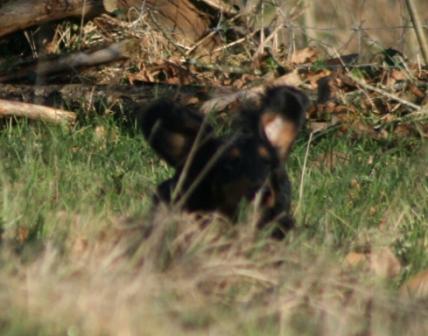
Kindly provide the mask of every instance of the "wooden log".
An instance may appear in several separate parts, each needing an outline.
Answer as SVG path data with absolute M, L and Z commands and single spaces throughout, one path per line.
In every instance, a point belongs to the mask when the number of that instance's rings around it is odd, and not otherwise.
M 32 26 L 36 26 L 48 22 L 58 20 L 70 17 L 90 17 L 101 13 L 105 11 L 105 1 L 95 0 L 7 0 L 0 3 L 0 37 Z M 188 0 L 117 0 L 115 4 L 109 2 L 108 6 L 111 10 L 115 8 L 128 9 L 133 6 L 138 10 L 148 10 L 152 21 L 171 36 L 175 38 L 177 42 L 190 44 L 194 43 L 208 33 L 210 22 L 208 16 L 201 12 Z
M 138 54 L 140 46 L 137 40 L 130 39 L 115 43 L 114 43 L 102 49 L 94 51 L 83 51 L 48 60 L 44 60 L 36 61 L 32 64 L 19 70 L 4 74 L 0 74 L 0 83 L 15 81 L 24 78 L 36 78 L 39 76 L 44 76 L 57 73 L 75 71 L 79 68 L 84 67 L 89 67 L 107 63 L 130 57 L 134 54 Z
M 96 15 L 100 13 L 104 10 L 102 1 L 96 0 L 7 0 L 0 3 L 0 37 L 16 31 L 48 22 L 62 19 L 70 17 L 86 17 Z
M 11 101 L 0 99 L 0 117 L 14 116 L 19 117 L 24 117 L 35 120 L 41 120 L 54 123 L 73 123 L 76 119 L 75 113 L 63 110 L 51 108 L 49 107 L 21 102 Z
M 195 97 L 201 100 L 206 100 L 210 93 L 210 88 L 194 86 L 183 86 L 164 84 L 143 83 L 138 85 L 121 85 L 117 86 L 105 85 L 72 84 L 60 85 L 30 85 L 0 84 L 0 99 L 19 101 L 57 107 L 61 107 L 64 105 L 83 108 L 87 110 L 95 110 L 100 103 L 110 107 L 121 104 L 127 99 L 143 106 L 146 104 L 159 97 L 169 97 L 185 104 L 189 102 L 195 103 Z
M 183 47 L 184 49 L 188 50 L 192 49 L 193 45 L 202 39 L 210 33 L 210 17 L 196 8 L 190 0 L 109 0 L 110 6 L 124 9 L 132 7 L 145 11 L 149 14 L 148 18 L 157 29 L 163 32 L 166 37 L 172 42 Z M 215 36 L 210 34 L 196 49 L 197 53 L 214 49 L 221 41 Z M 115 1 L 115 6 L 110 3 Z

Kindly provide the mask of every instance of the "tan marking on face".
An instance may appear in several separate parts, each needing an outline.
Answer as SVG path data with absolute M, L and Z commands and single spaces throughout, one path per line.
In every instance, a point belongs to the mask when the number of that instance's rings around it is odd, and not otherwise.
M 287 120 L 276 114 L 271 113 L 267 113 L 262 116 L 261 122 L 265 133 L 267 138 L 272 145 L 277 149 L 279 155 L 282 160 L 286 159 L 293 143 L 297 135 L 297 130 L 294 124 Z
M 263 130 L 265 129 L 268 124 L 274 120 L 277 115 L 275 113 L 271 112 L 266 112 L 262 114 L 261 118 L 261 122 Z
M 229 152 L 228 155 L 231 158 L 239 158 L 241 155 L 241 151 L 236 147 L 232 147 Z
M 181 160 L 181 156 L 183 156 L 188 146 L 188 139 L 183 135 L 179 133 L 169 133 L 168 136 L 167 141 L 170 147 L 170 154 L 174 157 Z
M 263 205 L 268 208 L 272 208 L 275 206 L 276 202 L 276 198 L 277 196 L 275 191 L 273 187 L 272 186 L 271 181 L 269 181 L 267 187 L 266 193 L 264 196 L 263 201 Z
M 269 208 L 273 208 L 275 205 L 275 200 L 276 202 L 275 195 L 271 193 L 269 193 L 269 194 L 266 198 L 264 203 L 264 207 L 265 206 Z
M 280 154 L 281 159 L 285 160 L 287 157 L 297 135 L 297 131 L 295 126 L 292 122 L 285 121 L 283 125 L 282 129 L 278 138 L 278 146 Z
M 264 146 L 258 146 L 257 151 L 260 157 L 261 157 L 265 159 L 269 159 L 270 157 L 268 149 Z

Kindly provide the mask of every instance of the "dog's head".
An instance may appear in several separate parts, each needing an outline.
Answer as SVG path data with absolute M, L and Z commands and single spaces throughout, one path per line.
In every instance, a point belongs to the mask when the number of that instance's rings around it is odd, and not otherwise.
M 306 95 L 300 91 L 291 87 L 283 86 L 268 89 L 263 98 L 259 119 L 259 130 L 267 140 L 275 149 L 281 161 L 284 161 L 287 157 L 294 141 L 305 120 L 305 111 L 309 104 L 309 101 Z
M 285 161 L 290 151 L 292 145 L 305 120 L 305 111 L 309 105 L 309 101 L 306 95 L 298 89 L 287 86 L 267 88 L 260 101 L 250 105 L 241 112 L 241 116 L 240 123 L 244 124 L 248 132 L 257 133 L 260 137 L 274 148 L 281 162 Z

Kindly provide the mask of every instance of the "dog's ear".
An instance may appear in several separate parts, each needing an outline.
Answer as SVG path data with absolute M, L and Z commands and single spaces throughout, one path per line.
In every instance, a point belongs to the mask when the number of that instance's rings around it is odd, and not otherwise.
M 166 99 L 162 99 L 155 102 L 148 107 L 137 120 L 139 128 L 141 128 L 145 137 L 154 150 L 171 166 L 176 167 L 183 163 L 187 157 L 204 120 L 204 115 Z M 205 135 L 211 132 L 211 128 L 207 124 L 203 131 Z
M 296 88 L 285 86 L 268 88 L 262 101 L 259 123 L 259 129 L 276 150 L 280 159 L 285 160 L 289 153 L 292 145 L 305 120 L 305 112 L 309 104 L 309 100 L 305 94 Z

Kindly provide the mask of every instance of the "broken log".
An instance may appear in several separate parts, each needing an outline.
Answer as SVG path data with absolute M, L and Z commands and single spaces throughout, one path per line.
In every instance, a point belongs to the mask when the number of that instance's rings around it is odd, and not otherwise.
M 73 123 L 76 119 L 76 114 L 72 112 L 67 111 L 48 107 L 44 106 L 26 103 L 21 102 L 11 101 L 0 99 L 0 117 L 8 117 L 12 116 L 19 117 L 25 117 L 34 120 L 41 120 L 54 123 Z
M 96 110 L 101 105 L 110 107 L 119 105 L 128 99 L 142 106 L 160 97 L 167 97 L 186 104 L 195 102 L 206 100 L 212 89 L 198 86 L 183 86 L 166 84 L 144 83 L 132 85 L 101 85 L 79 84 L 53 85 L 34 85 L 0 84 L 0 99 L 19 101 L 55 107 L 70 106 L 87 110 Z
M 210 17 L 196 8 L 191 1 L 187 0 L 116 0 L 108 2 L 115 2 L 115 6 L 119 9 L 126 9 L 132 7 L 148 13 L 148 18 L 151 22 L 153 26 L 163 33 L 171 42 L 188 50 L 192 49 L 193 45 L 210 33 Z M 198 51 L 207 50 L 212 50 L 220 42 L 215 36 L 211 36 L 198 45 Z
M 102 1 L 96 0 L 11 0 L 1 1 L 0 8 L 0 37 L 16 31 L 22 30 L 32 26 L 36 26 L 47 22 L 54 21 L 70 17 L 89 17 L 99 14 L 104 10 Z
M 209 17 L 198 9 L 188 0 L 112 0 L 108 1 L 92 0 L 8 0 L 0 2 L 0 37 L 20 30 L 50 22 L 72 17 L 90 18 L 104 12 L 119 9 L 127 10 L 133 7 L 137 9 L 136 13 L 142 14 L 147 13 L 150 21 L 174 43 L 182 46 L 186 49 L 191 49 L 193 45 L 209 33 L 210 23 Z M 219 41 L 213 36 L 197 46 L 199 50 L 213 49 Z
M 93 51 L 84 51 L 78 52 L 52 59 L 36 61 L 32 64 L 26 67 L 10 73 L 4 74 L 0 74 L 0 83 L 11 82 L 21 79 L 26 78 L 36 79 L 40 76 L 45 76 L 62 72 L 67 72 L 76 71 L 78 68 L 94 66 L 132 57 L 133 54 L 138 55 L 139 51 L 139 44 L 138 40 L 129 39 L 120 42 L 114 43 L 109 46 L 99 50 Z

